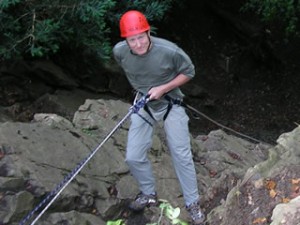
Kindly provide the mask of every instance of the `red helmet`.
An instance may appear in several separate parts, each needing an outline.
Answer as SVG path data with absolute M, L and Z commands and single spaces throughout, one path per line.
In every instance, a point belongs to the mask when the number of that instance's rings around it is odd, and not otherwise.
M 120 27 L 121 37 L 127 38 L 126 37 L 138 34 L 146 31 L 150 29 L 150 25 L 149 25 L 145 15 L 138 11 L 134 10 L 131 10 L 122 15 L 122 16 L 120 20 Z

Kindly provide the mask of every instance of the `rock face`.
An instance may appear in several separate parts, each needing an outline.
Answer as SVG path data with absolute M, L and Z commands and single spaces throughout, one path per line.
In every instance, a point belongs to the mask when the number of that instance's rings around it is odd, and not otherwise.
M 128 126 L 127 119 L 110 138 L 103 142 L 110 132 L 127 113 L 130 105 L 118 100 L 88 99 L 76 112 L 71 121 L 56 114 L 36 114 L 32 122 L 0 122 L 0 225 L 29 224 L 33 221 L 43 225 L 62 224 L 74 225 L 83 224 L 101 225 L 110 220 L 123 219 L 128 225 L 137 224 L 156 223 L 160 220 L 165 224 L 173 224 L 161 212 L 158 208 L 148 209 L 142 214 L 134 215 L 127 210 L 128 200 L 134 198 L 138 191 L 138 187 L 130 174 L 124 159 Z M 300 146 L 300 128 L 298 125 L 292 132 L 283 134 L 278 138 L 276 146 L 259 143 L 252 143 L 219 130 L 213 131 L 206 135 L 192 136 L 192 144 L 203 208 L 209 225 L 246 225 L 251 224 L 294 225 L 299 224 L 300 212 L 299 193 L 300 187 Z M 157 180 L 157 189 L 160 199 L 167 201 L 174 207 L 178 207 L 182 210 L 178 218 L 188 222 L 189 218 L 185 210 L 181 192 L 164 139 L 164 135 L 161 128 L 162 124 L 157 124 L 153 145 L 149 153 Z

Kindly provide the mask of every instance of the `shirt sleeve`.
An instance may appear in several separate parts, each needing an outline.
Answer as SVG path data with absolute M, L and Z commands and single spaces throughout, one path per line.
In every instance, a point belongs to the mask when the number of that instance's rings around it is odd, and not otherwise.
M 178 74 L 183 74 L 191 78 L 193 78 L 195 75 L 195 68 L 193 63 L 188 55 L 180 48 L 178 48 L 175 53 L 174 58 L 174 63 L 176 66 L 176 67 Z
M 120 55 L 119 55 L 117 50 L 117 46 L 114 46 L 112 53 L 113 53 L 113 56 L 118 65 L 122 64 L 121 63 L 121 59 Z

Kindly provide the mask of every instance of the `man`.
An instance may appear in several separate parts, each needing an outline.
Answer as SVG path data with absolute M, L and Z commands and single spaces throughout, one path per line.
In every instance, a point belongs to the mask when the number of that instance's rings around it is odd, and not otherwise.
M 175 44 L 167 40 L 156 37 L 150 36 L 150 27 L 146 18 L 141 12 L 135 10 L 131 10 L 122 15 L 120 22 L 120 27 L 121 37 L 126 39 L 116 44 L 113 49 L 114 58 L 124 71 L 130 84 L 138 92 L 140 96 L 145 95 L 149 96 L 149 101 L 144 108 L 137 113 L 131 114 L 131 123 L 128 135 L 128 140 L 126 152 L 126 161 L 134 178 L 137 180 L 141 192 L 129 206 L 133 210 L 137 211 L 142 210 L 146 207 L 158 204 L 154 178 L 151 164 L 147 157 L 147 153 L 152 144 L 153 124 L 158 121 L 163 121 L 168 146 L 172 158 L 175 171 L 181 186 L 187 210 L 190 214 L 194 224 L 202 224 L 204 220 L 204 216 L 200 209 L 199 196 L 194 163 L 192 157 L 188 124 L 189 119 L 184 109 L 180 104 L 184 96 L 179 87 L 189 81 L 195 74 L 194 66 L 188 55 L 180 48 Z

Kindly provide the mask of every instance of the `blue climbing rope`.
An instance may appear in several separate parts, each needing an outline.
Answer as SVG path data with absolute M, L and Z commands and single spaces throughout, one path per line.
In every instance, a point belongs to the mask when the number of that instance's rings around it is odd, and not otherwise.
M 63 180 L 63 181 L 56 186 L 53 191 L 50 192 L 34 209 L 23 218 L 19 224 L 20 225 L 25 225 L 30 218 L 38 211 L 48 202 L 48 203 L 32 222 L 29 224 L 34 225 L 36 222 L 45 212 L 57 198 L 59 195 L 76 176 L 89 161 L 103 145 L 121 126 L 129 117 L 132 113 L 138 113 L 139 110 L 145 106 L 145 105 L 149 100 L 149 96 L 144 96 L 138 100 L 135 104 L 130 107 L 129 111 L 123 118 L 106 137 L 92 152 L 73 169 Z

